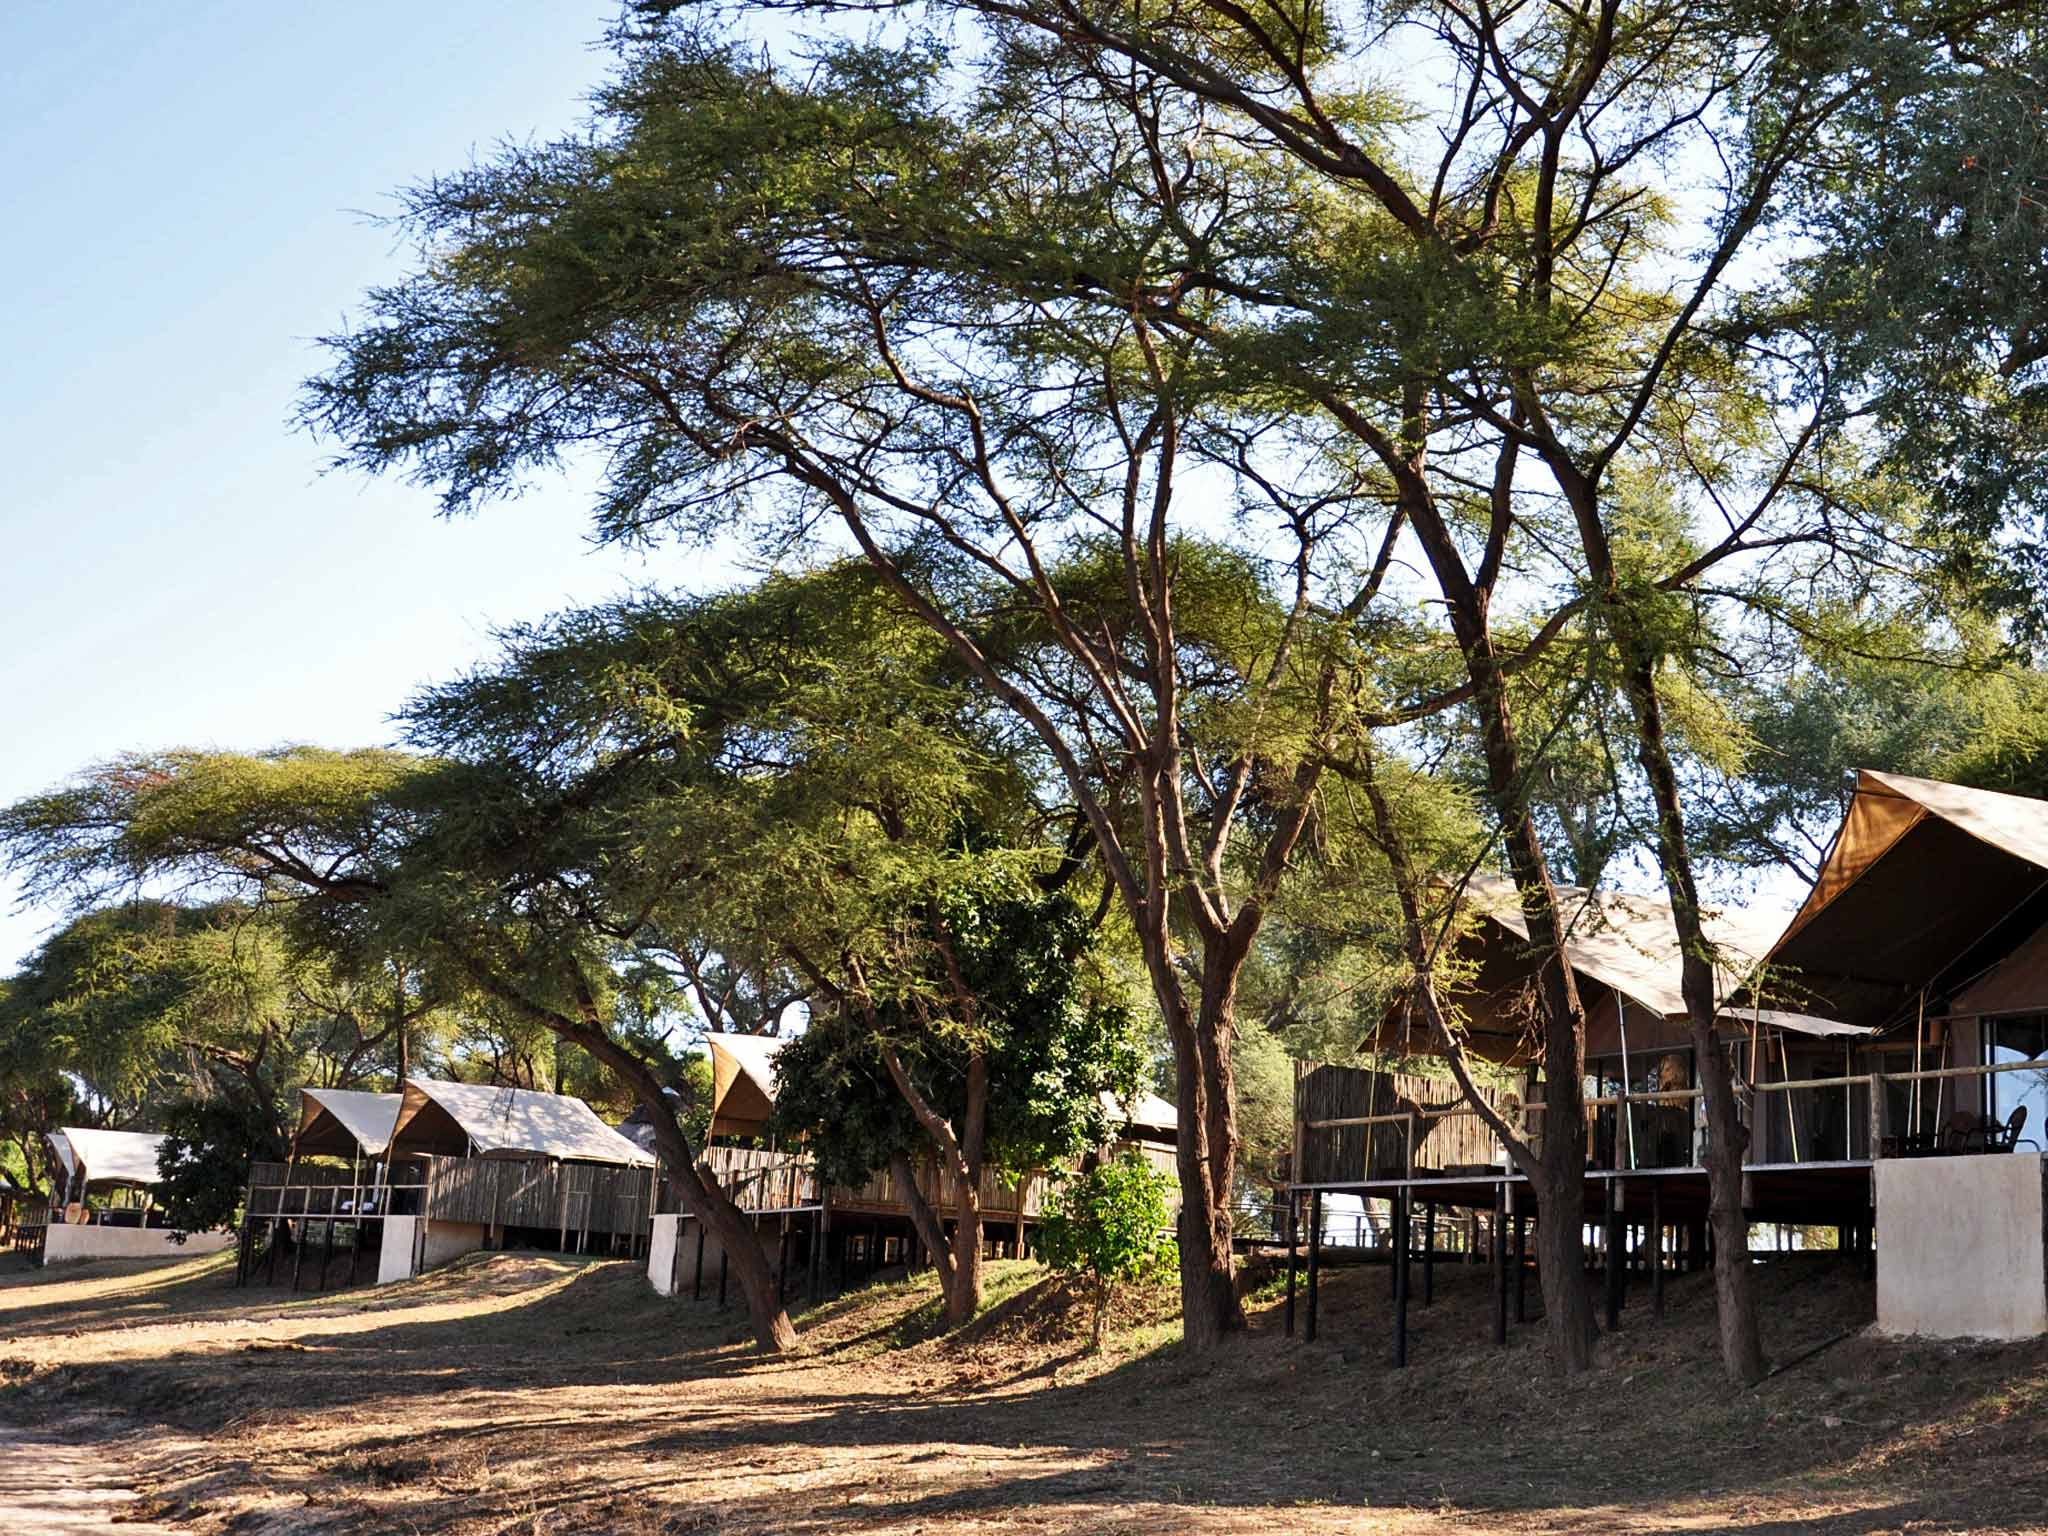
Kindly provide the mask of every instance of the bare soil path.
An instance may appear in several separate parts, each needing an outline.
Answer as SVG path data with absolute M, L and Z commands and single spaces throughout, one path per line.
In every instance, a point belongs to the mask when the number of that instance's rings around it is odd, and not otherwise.
M 1121 1318 L 1105 1356 L 1084 1353 L 1085 1322 L 1032 1265 L 994 1265 L 989 1314 L 959 1336 L 932 1336 L 937 1298 L 929 1282 L 883 1284 L 822 1305 L 801 1319 L 807 1353 L 768 1361 L 749 1353 L 739 1312 L 654 1298 L 634 1265 L 511 1254 L 478 1257 L 402 1285 L 321 1297 L 232 1289 L 220 1259 L 0 1277 L 0 1425 L 92 1412 L 129 1426 L 143 1516 L 187 1524 L 199 1536 L 391 1531 L 409 1536 L 952 1536 L 1302 1532 L 1400 1536 L 1696 1533 L 2048 1532 L 2048 1342 L 1999 1349 L 1907 1344 L 1868 1335 L 1869 1282 L 1833 1259 L 1763 1269 L 1767 1345 L 1785 1368 L 1753 1392 L 1728 1388 L 1718 1374 L 1706 1277 L 1675 1280 L 1661 1323 L 1633 1303 L 1594 1372 L 1566 1382 L 1549 1376 L 1534 1324 L 1492 1349 L 1487 1272 L 1439 1270 L 1435 1305 L 1415 1308 L 1411 1369 L 1389 1367 L 1385 1270 L 1326 1271 L 1322 1336 L 1314 1346 L 1281 1337 L 1274 1284 L 1252 1296 L 1253 1334 L 1214 1361 L 1183 1356 L 1167 1296 L 1146 1298 Z
M 182 1536 L 173 1526 L 133 1517 L 138 1497 L 131 1474 L 120 1467 L 101 1444 L 78 1444 L 58 1435 L 0 1428 L 0 1531 L 10 1536 Z

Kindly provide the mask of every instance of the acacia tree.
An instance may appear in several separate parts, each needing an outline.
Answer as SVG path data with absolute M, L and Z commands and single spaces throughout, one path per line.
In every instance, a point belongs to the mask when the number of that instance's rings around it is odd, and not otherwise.
M 1120 1010 L 1078 1007 L 1075 988 L 1092 926 L 1062 892 L 1086 864 L 1047 834 L 1068 819 L 1057 805 L 1041 805 L 1031 773 L 929 629 L 895 604 L 865 564 L 853 563 L 709 598 L 648 599 L 563 617 L 521 632 L 500 664 L 421 699 L 411 715 L 421 738 L 445 753 L 534 761 L 602 744 L 615 761 L 662 751 L 678 767 L 657 828 L 672 874 L 648 904 L 638 948 L 672 957 L 694 985 L 705 973 L 702 954 L 749 956 L 797 974 L 809 990 L 815 1035 L 791 1062 L 813 1061 L 826 1042 L 880 1069 L 898 1114 L 857 1118 L 896 1125 L 905 1138 L 884 1147 L 833 1113 L 835 1105 L 792 1089 L 828 1168 L 856 1182 L 900 1157 L 899 1184 L 915 1197 L 907 1161 L 935 1160 L 947 1192 L 937 1213 L 911 1200 L 921 1231 L 940 1265 L 950 1321 L 963 1322 L 978 1308 L 982 1170 L 1036 1146 L 1049 1157 L 1101 1121 L 1097 1096 L 1136 1074 Z
M 1739 0 L 1252 7 L 1225 0 L 1107 9 L 1060 0 L 950 0 L 955 49 L 907 33 L 896 49 L 805 37 L 795 71 L 649 5 L 591 135 L 424 185 L 408 205 L 430 257 L 414 280 L 380 294 L 306 404 L 360 465 L 408 465 L 465 509 L 570 451 L 606 450 L 601 526 L 618 537 L 730 525 L 803 534 L 830 518 L 1058 765 L 1138 934 L 1181 1071 L 1184 1312 L 1197 1347 L 1235 1327 L 1226 1214 L 1236 984 L 1345 732 L 1460 703 L 1479 742 L 1487 805 L 1540 952 L 1544 1136 L 1509 1143 L 1546 1211 L 1575 1211 L 1583 1168 L 1582 1027 L 1536 794 L 1545 748 L 1523 719 L 1517 681 L 1564 635 L 1606 656 L 1679 934 L 1706 1113 L 1724 1360 L 1742 1380 L 1761 1371 L 1739 1196 L 1743 1135 L 1722 1044 L 1679 763 L 1666 725 L 1673 682 L 1727 609 L 1797 628 L 1817 593 L 1858 601 L 1907 548 L 1896 487 L 1862 474 L 1871 457 L 1833 333 L 1808 288 L 1774 286 L 1771 241 L 1838 146 L 1828 135 L 1905 47 L 1963 53 L 1989 20 L 1906 2 L 1786 16 Z M 1194 505 L 1223 505 L 1285 571 L 1297 601 L 1260 665 L 1238 671 L 1227 751 L 1193 750 L 1172 553 Z M 1450 690 L 1390 691 L 1380 657 L 1394 555 L 1412 551 L 1460 672 Z M 1548 1324 L 1559 1363 L 1584 1365 L 1593 1331 L 1575 1220 L 1539 1223 Z M 1052 573 L 1089 537 L 1109 551 L 1122 622 L 1081 622 Z M 984 583 L 1043 627 L 1027 666 L 993 643 Z M 1134 815 L 1121 819 L 1089 780 L 1110 759 L 1127 765 Z
M 1131 199 L 1125 180 L 1049 160 L 1024 114 L 964 137 L 936 106 L 941 70 L 932 53 L 840 52 L 813 93 L 723 50 L 660 46 L 638 55 L 610 98 L 616 137 L 429 185 L 413 202 L 421 230 L 449 256 L 407 287 L 377 296 L 374 322 L 339 341 L 336 372 L 313 385 L 306 412 L 368 466 L 410 462 L 461 507 L 503 490 L 578 442 L 607 442 L 614 474 L 601 515 L 615 537 L 743 520 L 794 541 L 825 515 L 1024 731 L 1072 803 L 1137 940 L 1174 1055 L 1180 1116 L 1181 1262 L 1186 1336 L 1199 1349 L 1242 1325 L 1229 1238 L 1236 1144 L 1230 1065 L 1238 978 L 1310 818 L 1325 739 L 1351 696 L 1334 686 L 1342 655 L 1382 594 L 1392 547 L 1365 473 L 1278 414 L 1216 398 L 1182 339 L 1125 310 L 1059 306 L 1035 262 L 1071 260 L 1037 225 L 1135 251 L 1171 232 L 1178 214 Z M 1189 541 L 1230 505 L 1276 532 L 1277 603 L 1261 600 L 1224 645 L 1185 628 Z M 998 226 L 957 225 L 947 189 L 979 185 L 1024 193 L 990 207 Z M 629 260 L 595 285 L 579 247 L 592 240 Z

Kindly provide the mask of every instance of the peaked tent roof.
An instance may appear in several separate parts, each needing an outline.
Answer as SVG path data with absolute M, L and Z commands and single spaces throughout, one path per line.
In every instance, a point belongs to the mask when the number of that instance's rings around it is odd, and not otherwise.
M 294 1139 L 294 1151 L 301 1155 L 316 1154 L 381 1156 L 389 1147 L 403 1098 L 402 1094 L 321 1088 L 301 1088 L 301 1123 Z
M 390 1150 L 399 1152 L 506 1157 L 523 1156 L 630 1166 L 651 1166 L 655 1159 L 605 1124 L 581 1098 L 496 1086 L 408 1078 L 391 1136 Z
M 159 1182 L 158 1151 L 165 1137 L 158 1134 L 66 1127 L 51 1133 L 48 1138 L 68 1174 L 83 1164 L 88 1184 L 111 1183 L 151 1186 Z
M 1171 1142 L 1177 1138 L 1178 1124 L 1177 1106 L 1154 1093 L 1143 1090 L 1127 1102 L 1119 1102 L 1106 1090 L 1101 1096 L 1105 1109 L 1140 1140 L 1150 1139 Z
M 787 1038 L 728 1032 L 708 1032 L 704 1037 L 710 1053 L 713 1076 L 713 1134 L 755 1134 L 765 1122 L 775 1102 L 777 1087 L 775 1060 Z
M 1558 894 L 1567 929 L 1566 954 L 1574 970 L 1597 979 L 1648 1010 L 1666 1018 L 1685 1015 L 1680 948 L 1669 902 L 1659 897 L 1559 885 Z M 1781 919 L 1769 913 L 1726 908 L 1704 914 L 1702 925 L 1721 956 L 1716 968 L 1717 991 L 1722 1000 L 1730 996 L 1768 951 L 1779 931 Z M 1469 898 L 1479 911 L 1526 942 L 1530 935 L 1513 882 L 1503 877 L 1475 874 L 1468 883 Z
M 1993 962 L 2048 918 L 2037 899 L 2048 889 L 2048 801 L 1863 769 L 1845 817 L 1811 892 L 1769 955 L 1779 993 L 1858 1023 L 1883 1026 L 1913 1006 L 1922 989 L 1956 987 Z M 1942 1004 L 1940 996 L 1929 996 L 1930 1012 Z

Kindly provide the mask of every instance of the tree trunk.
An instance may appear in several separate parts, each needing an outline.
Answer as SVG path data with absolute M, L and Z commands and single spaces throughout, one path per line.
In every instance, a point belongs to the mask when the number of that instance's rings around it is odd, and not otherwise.
M 593 1016 L 596 1007 L 577 978 L 585 1018 L 577 1019 L 540 1006 L 458 948 L 470 976 L 483 990 L 552 1030 L 558 1038 L 580 1045 L 601 1063 L 613 1069 L 632 1090 L 647 1115 L 668 1180 L 684 1210 L 716 1236 L 728 1258 L 729 1272 L 739 1283 L 758 1347 L 765 1353 L 785 1353 L 797 1347 L 797 1333 L 783 1305 L 776 1277 L 750 1220 L 717 1182 L 701 1175 L 695 1151 L 669 1105 L 660 1082 L 646 1062 L 612 1037 Z
M 1571 1215 L 1539 1225 L 1539 1275 L 1554 1363 L 1567 1372 L 1586 1369 L 1597 1327 L 1583 1280 L 1583 1234 L 1579 1219 L 1583 1186 L 1584 1134 L 1576 1064 L 1580 1035 L 1552 1027 L 1576 1005 L 1567 970 L 1555 955 L 1542 967 L 1545 994 L 1554 993 L 1551 971 L 1565 972 L 1565 999 L 1547 995 L 1545 1054 L 1569 1052 L 1575 1065 L 1564 1092 L 1552 1092 L 1555 1075 L 1547 1075 L 1543 1134 L 1539 1145 L 1532 1149 L 1525 1128 L 1519 1135 L 1483 1100 L 1467 1069 L 1462 1046 L 1439 1007 L 1432 976 L 1434 955 L 1424 932 L 1419 878 L 1401 832 L 1367 755 L 1358 774 L 1373 809 L 1377 840 L 1389 861 L 1403 913 L 1404 940 L 1417 990 L 1433 1036 L 1450 1065 L 1465 1098 L 1502 1143 L 1535 1192 L 1539 1209 Z
M 1476 583 L 1427 483 L 1423 462 L 1422 399 L 1418 391 L 1410 401 L 1409 459 L 1391 463 L 1413 528 L 1436 577 L 1472 689 L 1472 706 L 1479 720 L 1489 804 L 1501 833 L 1533 950 L 1543 958 L 1538 977 L 1544 1083 L 1541 1157 L 1524 1168 L 1546 1218 L 1539 1229 L 1540 1282 L 1554 1366 L 1574 1373 L 1588 1368 L 1597 1327 L 1584 1284 L 1581 1212 L 1584 1182 L 1583 1065 L 1584 1017 L 1572 971 L 1565 960 L 1564 934 L 1539 830 L 1528 810 L 1523 758 L 1516 737 L 1502 656 L 1488 618 L 1497 561 L 1483 561 Z M 1504 538 L 1505 492 L 1496 500 L 1496 534 Z
M 982 1221 L 979 1186 L 986 1137 L 988 1074 L 986 1054 L 976 1049 L 968 1063 L 964 1114 L 959 1131 L 927 1100 L 894 1049 L 884 1049 L 884 1061 L 893 1083 L 931 1140 L 942 1177 L 952 1182 L 955 1225 L 947 1258 L 941 1269 L 948 1327 L 957 1327 L 972 1319 L 980 1306 Z M 908 1183 L 906 1196 L 915 1223 L 919 1207 L 925 1204 L 913 1180 Z M 938 1219 L 925 1211 L 932 1235 L 938 1235 Z M 907 1153 L 892 1155 L 892 1170 L 900 1159 L 907 1167 Z
M 1718 1334 L 1725 1372 L 1736 1382 L 1747 1386 L 1763 1379 L 1766 1364 L 1760 1334 L 1742 1193 L 1744 1156 L 1748 1138 L 1737 1111 L 1731 1067 L 1717 1029 L 1717 999 L 1713 959 L 1704 931 L 1683 817 L 1683 803 L 1663 727 L 1653 658 L 1624 633 L 1628 686 L 1638 728 L 1638 759 L 1651 788 L 1658 815 L 1658 854 L 1682 955 L 1682 979 L 1707 1127 L 1706 1164 L 1714 1242 Z
M 1584 1015 L 1564 945 L 1564 933 L 1539 831 L 1523 800 L 1523 773 L 1505 690 L 1489 641 L 1472 671 L 1482 717 L 1490 799 L 1504 835 L 1509 862 L 1533 948 L 1543 957 L 1537 979 L 1542 1028 L 1543 1104 L 1541 1149 L 1535 1166 L 1524 1166 L 1545 1217 L 1539 1225 L 1539 1280 L 1553 1365 L 1566 1374 L 1589 1369 L 1598 1327 L 1584 1281 L 1584 1246 L 1581 1213 L 1585 1178 L 1585 1137 L 1583 1084 Z
M 899 1189 L 903 1192 L 912 1223 L 932 1257 L 939 1278 L 947 1329 L 970 1322 L 980 1306 L 980 1258 L 982 1227 L 978 1198 L 956 1203 L 956 1223 L 949 1239 L 943 1223 L 919 1190 L 908 1155 L 900 1152 L 891 1155 L 890 1167 Z
M 1176 1163 L 1182 1200 L 1176 1224 L 1185 1344 L 1192 1353 L 1206 1352 L 1245 1330 L 1246 1320 L 1236 1289 L 1230 1189 L 1235 1153 L 1234 1089 L 1229 1054 L 1234 995 L 1242 960 L 1231 964 L 1220 943 L 1205 947 L 1202 1007 L 1206 1028 L 1187 1018 L 1186 998 L 1172 978 L 1170 988 L 1154 984 L 1167 1015 L 1176 1066 Z

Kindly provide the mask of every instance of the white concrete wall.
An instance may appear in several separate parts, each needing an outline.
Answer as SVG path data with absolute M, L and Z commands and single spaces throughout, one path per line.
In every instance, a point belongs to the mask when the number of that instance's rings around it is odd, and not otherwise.
M 413 1263 L 418 1233 L 424 1228 L 424 1234 L 417 1244 L 421 1252 L 420 1270 L 432 1269 L 484 1246 L 486 1228 L 481 1224 L 435 1220 L 414 1216 L 391 1216 L 384 1219 L 378 1274 L 379 1285 L 410 1278 L 416 1273 Z
M 656 1294 L 689 1297 L 696 1282 L 699 1232 L 703 1230 L 702 1299 L 716 1300 L 720 1262 L 724 1250 L 716 1234 L 702 1228 L 694 1218 L 677 1214 L 657 1214 L 653 1219 L 647 1273 Z M 772 1265 L 775 1252 L 764 1243 L 764 1254 Z M 737 1281 L 732 1279 L 730 1296 L 737 1297 Z M 762 1223 L 754 1223 L 759 1233 Z
M 171 1233 L 163 1229 L 64 1223 L 48 1226 L 43 1263 L 51 1264 L 107 1258 L 158 1258 L 210 1254 L 235 1245 L 235 1233 L 192 1233 L 182 1245 L 174 1242 Z
M 2021 1339 L 2048 1333 L 2048 1159 L 2039 1153 L 1879 1160 L 1875 1165 L 1878 1325 L 1882 1333 L 1949 1338 Z

